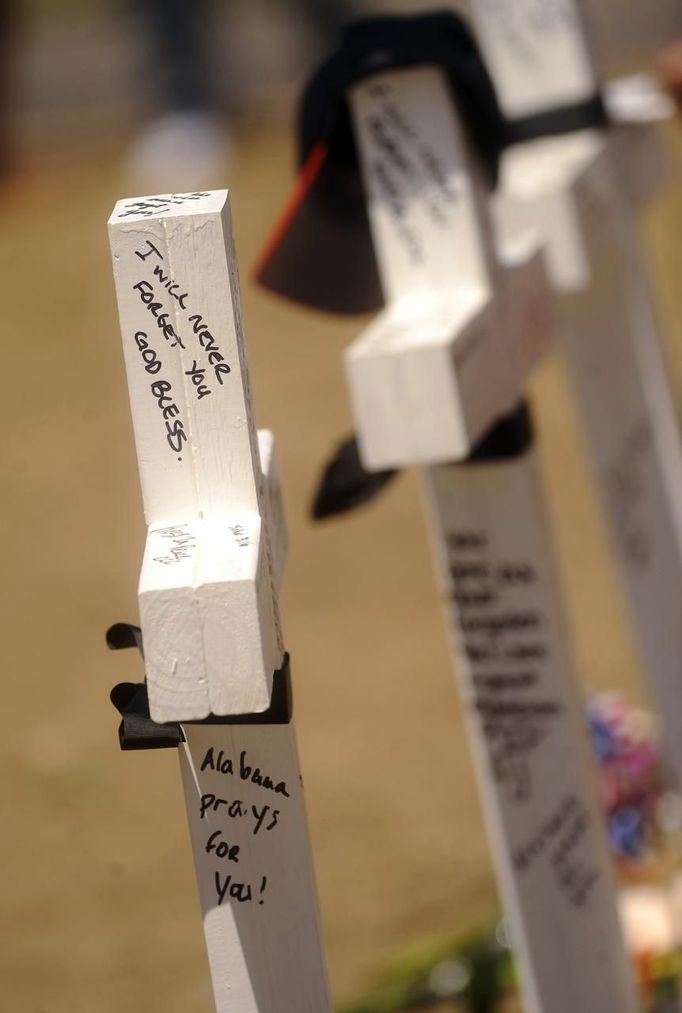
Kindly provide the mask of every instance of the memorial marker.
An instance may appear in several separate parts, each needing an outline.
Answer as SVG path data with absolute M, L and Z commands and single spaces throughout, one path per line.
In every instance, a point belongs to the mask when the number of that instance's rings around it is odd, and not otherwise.
M 526 1009 L 558 1013 L 586 1009 L 621 1011 L 636 1008 L 633 987 L 618 924 L 614 885 L 590 769 L 578 688 L 566 641 L 530 434 L 524 432 L 524 410 L 490 429 L 495 403 L 477 374 L 460 374 L 461 396 L 492 406 L 485 431 L 497 446 L 480 445 L 467 465 L 448 463 L 471 455 L 474 446 L 444 448 L 439 462 L 423 469 L 430 503 L 431 536 L 440 566 L 442 591 L 453 635 L 457 672 L 512 943 L 520 963 Z M 451 307 L 466 306 L 472 265 L 470 241 L 487 229 L 485 215 L 465 217 L 467 195 L 460 176 L 466 176 L 453 108 L 437 70 L 422 69 L 382 75 L 352 89 L 351 106 L 362 161 L 371 224 L 387 296 L 400 306 L 422 296 L 418 286 L 438 275 L 430 269 L 427 250 L 448 277 Z M 408 190 L 367 127 L 380 119 L 394 146 L 408 157 L 426 156 L 459 199 L 440 225 L 443 244 L 440 251 L 417 222 L 418 208 L 434 199 L 428 188 Z M 496 333 L 497 370 L 506 368 L 518 398 L 525 378 L 509 369 L 519 346 L 519 336 L 548 320 L 540 311 L 542 293 L 535 292 L 535 318 L 519 319 L 505 312 L 504 290 L 501 299 L 493 262 L 483 281 L 484 308 Z M 382 398 L 404 408 L 404 430 L 438 427 L 437 403 L 454 396 L 433 386 L 424 392 L 424 406 L 405 403 L 403 373 L 386 382 Z M 363 456 L 369 410 L 359 410 L 364 347 L 374 339 L 375 324 L 347 352 L 347 367 Z M 393 268 L 400 238 L 396 225 L 407 222 L 415 227 L 415 246 L 423 237 L 423 253 L 414 252 L 413 275 Z M 364 456 L 367 468 L 434 462 L 407 436 L 401 460 Z M 472 343 L 485 341 L 482 331 L 470 335 L 453 311 L 453 346 L 473 357 Z M 417 357 L 425 321 L 416 318 L 412 335 L 401 334 L 403 348 L 412 339 L 417 346 L 410 363 L 412 374 L 423 383 L 426 370 Z M 387 192 L 410 208 L 397 222 Z M 490 360 L 481 376 L 496 375 Z M 491 250 L 491 232 L 479 244 Z M 380 184 L 389 175 L 392 187 Z
M 532 0 L 475 0 L 472 9 L 505 112 L 516 122 L 512 135 L 538 138 L 511 149 L 504 158 L 497 210 L 501 229 L 535 228 L 546 244 L 548 268 L 557 291 L 564 352 L 569 365 L 611 539 L 643 663 L 661 719 L 666 760 L 677 783 L 682 784 L 682 445 L 661 349 L 661 339 L 637 236 L 637 210 L 661 187 L 663 160 L 656 128 L 666 102 L 635 81 L 612 90 L 610 104 L 620 121 L 611 126 L 600 112 L 600 84 L 574 0 L 541 5 Z M 567 135 L 541 139 L 540 134 L 568 130 Z
M 111 243 L 133 419 L 149 533 L 140 582 L 140 604 L 147 687 L 119 686 L 113 696 L 123 715 L 122 748 L 178 745 L 217 1013 L 324 1013 L 331 1010 L 293 724 L 288 659 L 281 647 L 277 598 L 287 544 L 271 434 L 254 430 L 227 190 L 119 201 L 110 221 Z M 125 643 L 139 638 L 122 628 Z

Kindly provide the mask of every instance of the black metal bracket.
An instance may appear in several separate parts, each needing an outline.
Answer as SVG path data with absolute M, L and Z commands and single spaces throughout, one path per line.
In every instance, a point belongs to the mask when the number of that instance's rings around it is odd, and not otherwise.
M 392 481 L 399 472 L 395 470 L 372 473 L 366 471 L 361 461 L 356 437 L 351 437 L 337 446 L 333 456 L 326 465 L 316 491 L 311 516 L 317 521 L 352 511 L 379 496 L 388 483 Z M 453 463 L 453 468 L 484 462 L 500 461 L 521 456 L 533 443 L 532 421 L 527 403 L 523 400 L 512 412 L 496 420 L 482 437 L 465 460 Z
M 611 123 L 602 93 L 598 92 L 585 101 L 547 109 L 528 116 L 508 121 L 508 144 L 514 145 L 549 137 L 565 135 L 588 129 L 607 129 Z
M 388 483 L 399 473 L 395 470 L 390 470 L 372 473 L 365 469 L 360 458 L 357 438 L 352 436 L 337 445 L 333 455 L 325 466 L 315 493 L 311 513 L 314 520 L 321 520 L 351 511 L 377 497 Z
M 170 748 L 177 748 L 184 740 L 182 725 L 271 725 L 290 724 L 293 714 L 293 701 L 291 684 L 289 655 L 285 654 L 282 665 L 274 674 L 270 707 L 265 712 L 225 716 L 210 715 L 204 719 L 195 721 L 159 723 L 153 721 L 150 716 L 147 683 L 121 683 L 116 685 L 110 695 L 111 702 L 123 718 L 119 726 L 119 747 L 124 751 Z M 106 639 L 109 649 L 116 650 L 137 647 L 144 657 L 141 629 L 131 624 L 117 623 L 107 630 Z

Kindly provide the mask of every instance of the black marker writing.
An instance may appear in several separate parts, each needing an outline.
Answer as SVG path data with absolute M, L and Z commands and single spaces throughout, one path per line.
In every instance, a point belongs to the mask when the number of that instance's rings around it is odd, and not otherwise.
M 185 370 L 184 375 L 190 377 L 193 385 L 196 389 L 197 395 L 197 399 L 200 400 L 204 397 L 211 394 L 210 388 L 207 388 L 204 383 L 206 370 L 198 365 L 197 361 L 193 360 L 192 365 L 189 370 Z
M 252 819 L 254 824 L 252 830 L 254 836 L 258 835 L 261 829 L 269 833 L 277 827 L 281 810 L 273 809 L 266 804 L 260 808 L 255 805 L 247 806 L 242 799 L 231 800 L 219 797 L 212 793 L 206 793 L 201 796 L 200 803 L 200 819 L 208 818 L 213 812 L 234 819 L 245 817 Z M 265 820 L 269 817 L 269 821 L 266 825 Z
M 170 348 L 179 345 L 184 349 L 185 345 L 170 321 L 169 315 L 163 308 L 163 304 L 156 299 L 153 286 L 149 281 L 141 280 L 134 285 L 133 289 L 139 293 L 141 300 L 155 319 L 158 327 L 162 332 L 166 341 L 170 342 Z
M 259 767 L 250 765 L 246 762 L 247 758 L 246 750 L 240 753 L 240 776 L 242 780 L 248 780 L 255 784 L 282 796 L 290 797 L 286 784 L 283 780 L 275 783 L 268 775 L 262 773 Z
M 143 362 L 145 363 L 145 370 L 149 373 L 153 375 L 157 374 L 163 366 L 160 360 L 159 360 L 155 351 L 149 344 L 148 336 L 145 332 L 137 331 L 134 337 L 135 342 L 142 355 Z
M 155 561 L 167 565 L 171 565 L 185 558 L 191 558 L 192 551 L 196 546 L 196 538 L 188 531 L 187 524 L 159 529 L 154 529 L 152 533 L 170 541 L 168 555 L 154 557 Z
M 234 882 L 231 875 L 227 875 L 223 880 L 219 871 L 215 871 L 215 881 L 216 891 L 218 898 L 218 905 L 222 904 L 229 890 L 229 898 L 241 903 L 251 902 L 252 898 L 251 884 Z
M 179 418 L 179 409 L 170 394 L 172 387 L 170 382 L 163 380 L 158 380 L 151 384 L 151 392 L 156 400 L 165 422 L 167 443 L 175 453 L 180 453 L 183 445 L 187 440 L 187 435 L 183 423 Z M 171 419 L 176 420 L 171 423 Z
M 472 692 L 470 706 L 477 716 L 486 743 L 492 777 L 507 788 L 508 798 L 515 804 L 526 802 L 532 797 L 531 757 L 550 734 L 563 709 L 562 701 L 546 683 L 545 670 L 539 666 L 549 657 L 549 644 L 545 630 L 545 618 L 534 593 L 537 577 L 534 567 L 525 560 L 497 558 L 484 532 L 472 530 L 458 530 L 449 533 L 447 540 L 453 601 L 464 653 L 469 661 Z
M 153 268 L 153 274 L 161 283 L 166 290 L 180 305 L 183 310 L 186 309 L 187 292 L 179 292 L 180 286 L 163 268 L 160 264 L 155 264 Z M 135 251 L 137 257 L 144 261 L 153 253 L 163 262 L 163 255 L 156 245 L 146 238 L 145 243 L 147 248 L 143 252 Z
M 211 193 L 203 192 L 194 192 L 185 194 L 173 194 L 150 197 L 132 202 L 124 206 L 123 210 L 119 212 L 118 217 L 122 218 L 134 216 L 150 217 L 155 214 L 161 214 L 176 206 L 180 206 L 187 202 L 199 200 L 205 197 L 209 197 Z
M 135 251 L 135 255 L 140 259 L 144 261 L 154 252 L 160 259 L 164 259 L 161 252 L 151 240 L 145 239 L 145 244 L 147 248 L 145 252 Z
M 207 353 L 207 358 L 219 383 L 223 385 L 223 377 L 231 372 L 231 368 L 225 360 L 213 335 L 205 323 L 201 314 L 191 314 L 188 319 L 192 326 L 193 331 L 198 337 L 200 345 Z
M 222 830 L 216 830 L 210 836 L 206 844 L 205 849 L 206 853 L 214 852 L 218 858 L 225 859 L 232 862 L 238 863 L 239 859 L 240 845 L 231 844 L 221 839 L 223 834 Z

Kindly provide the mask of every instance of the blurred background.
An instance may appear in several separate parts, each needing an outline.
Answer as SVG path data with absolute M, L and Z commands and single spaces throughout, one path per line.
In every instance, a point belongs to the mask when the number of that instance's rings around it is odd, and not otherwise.
M 309 502 L 323 459 L 351 426 L 340 355 L 364 321 L 327 318 L 281 303 L 252 285 L 249 271 L 292 184 L 295 161 L 292 126 L 295 95 L 348 13 L 387 9 L 381 2 L 240 0 L 192 5 L 191 40 L 206 73 L 175 59 L 183 5 L 177 0 L 0 0 L 0 315 L 3 352 L 1 482 L 3 607 L 2 663 L 4 724 L 0 741 L 0 1009 L 20 1013 L 175 1013 L 213 1009 L 177 762 L 171 752 L 120 755 L 109 691 L 115 682 L 142 677 L 137 657 L 106 652 L 103 632 L 115 620 L 137 621 L 136 587 L 145 535 L 105 225 L 115 200 L 163 189 L 170 168 L 182 175 L 168 187 L 231 187 L 258 423 L 276 433 L 292 539 L 283 597 L 284 627 L 292 657 L 300 747 L 332 984 L 338 1001 L 360 994 L 388 959 L 489 923 L 496 910 L 496 895 L 435 588 L 415 475 L 405 474 L 374 506 L 316 528 L 308 519 Z M 534 382 L 542 459 L 578 667 L 587 690 L 618 688 L 643 701 L 641 681 L 562 363 L 553 355 Z M 671 187 L 646 214 L 644 237 L 667 334 L 669 364 L 678 401 L 682 394 L 682 146 L 676 125 L 666 127 L 672 162 Z M 648 68 L 659 45 L 682 34 L 680 0 L 602 0 L 598 28 L 612 39 L 607 60 L 612 69 Z M 427 9 L 428 3 L 402 2 L 391 10 Z

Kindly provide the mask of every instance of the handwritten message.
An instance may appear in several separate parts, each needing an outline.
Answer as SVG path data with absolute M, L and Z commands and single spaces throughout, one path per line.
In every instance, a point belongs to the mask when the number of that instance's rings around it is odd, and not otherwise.
M 482 510 L 482 498 L 472 497 L 456 522 L 452 519 L 445 534 L 450 597 L 460 653 L 465 699 L 486 754 L 484 777 L 495 785 L 495 803 L 515 877 L 526 882 L 528 892 L 526 914 L 533 919 L 540 911 L 535 892 L 553 889 L 558 912 L 583 912 L 602 880 L 604 856 L 592 820 L 592 785 L 587 779 L 578 713 L 573 711 L 571 674 L 557 617 L 542 536 L 535 529 L 542 523 L 533 506 L 533 486 L 517 480 L 516 488 L 503 478 L 484 486 L 489 499 L 488 512 L 497 511 L 496 520 L 477 525 L 472 521 Z
M 527 800 L 532 792 L 529 758 L 541 745 L 562 711 L 561 699 L 543 684 L 541 666 L 545 663 L 550 651 L 542 614 L 537 605 L 536 574 L 534 567 L 526 560 L 493 558 L 485 531 L 461 530 L 449 535 L 448 548 L 454 602 L 464 650 L 471 674 L 472 706 L 480 717 L 482 730 L 488 745 L 493 775 L 508 790 L 510 799 L 519 802 Z
M 460 201 L 453 181 L 446 171 L 441 156 L 427 140 L 418 119 L 399 100 L 390 84 L 378 80 L 368 88 L 368 96 L 372 101 L 361 118 L 369 151 L 368 168 L 374 189 L 382 198 L 393 219 L 396 232 L 415 264 L 423 263 L 427 255 L 429 237 L 423 225 L 445 231 L 452 226 L 451 211 Z
M 127 202 L 118 213 L 118 218 L 123 218 L 135 216 L 142 216 L 149 217 L 167 212 L 174 207 L 183 207 L 201 199 L 212 196 L 209 192 L 191 192 L 183 194 L 158 195 Z
M 576 795 L 568 795 L 558 801 L 555 809 L 536 831 L 530 834 L 526 842 L 516 848 L 512 857 L 515 869 L 521 873 L 527 873 L 541 858 L 547 862 L 560 890 L 571 906 L 577 909 L 583 908 L 599 878 L 599 872 L 587 858 L 583 846 L 590 829 L 590 815 L 581 800 Z
M 153 379 L 149 384 L 149 391 L 157 406 L 168 446 L 181 463 L 183 446 L 188 442 L 190 428 L 186 414 L 188 402 L 196 404 L 213 395 L 216 389 L 223 386 L 232 369 L 212 327 L 195 305 L 189 288 L 172 274 L 163 252 L 151 238 L 140 239 L 133 251 L 135 262 L 140 268 L 133 276 L 131 291 L 149 316 L 149 326 L 134 331 L 132 337 L 142 368 Z M 136 202 L 130 206 L 129 213 L 139 213 L 140 204 L 149 203 L 149 214 L 156 213 L 180 203 L 180 197 L 155 198 L 147 202 Z M 181 356 L 181 384 L 171 381 L 169 375 L 176 362 L 167 365 L 164 358 L 172 352 Z M 197 200 L 206 194 L 184 195 L 183 200 Z
M 186 323 L 200 350 L 198 357 L 193 359 L 185 374 L 190 378 L 198 400 L 211 394 L 212 390 L 205 383 L 207 373 L 212 373 L 217 383 L 222 386 L 227 375 L 231 372 L 231 368 L 220 348 L 218 342 L 201 313 L 192 310 L 190 293 L 171 274 L 166 266 L 163 252 L 149 239 L 145 239 L 142 249 L 135 250 L 135 256 L 144 262 L 150 261 L 152 276 L 176 303 L 176 308 L 186 315 Z M 143 302 L 156 319 L 157 324 L 174 348 L 177 343 L 185 350 L 188 346 L 175 332 L 168 322 L 168 314 L 163 312 L 163 306 L 155 299 L 154 284 L 148 280 L 142 280 L 132 287 L 138 291 Z M 206 365 L 201 365 L 201 358 L 205 355 Z
M 231 901 L 239 905 L 266 904 L 270 875 L 267 858 L 278 846 L 278 831 L 285 816 L 291 795 L 289 779 L 259 761 L 254 749 L 236 748 L 232 751 L 210 743 L 194 759 L 199 761 L 197 775 L 201 791 L 196 802 L 200 848 L 208 865 L 204 872 L 213 894 L 213 903 L 219 906 Z M 265 863 L 262 869 L 256 869 L 259 858 Z M 266 844 L 259 852 L 254 842 Z
M 643 510 L 647 494 L 646 474 L 653 449 L 651 430 L 648 422 L 642 420 L 628 433 L 619 456 L 610 466 L 607 473 L 607 491 L 611 501 L 612 515 L 615 521 L 615 530 L 622 547 L 623 557 L 631 568 L 637 571 L 645 571 L 650 563 L 653 551 L 653 536 Z
M 199 890 L 213 977 L 223 986 L 226 1000 L 221 1009 L 321 1012 L 331 1010 L 326 991 L 321 940 L 293 724 L 240 724 L 230 725 L 183 725 L 186 741 L 179 753 Z
M 167 542 L 167 554 L 153 557 L 154 561 L 167 565 L 177 564 L 182 560 L 191 558 L 197 545 L 196 537 L 191 533 L 188 523 L 160 528 L 150 529 L 150 535 L 160 538 Z

